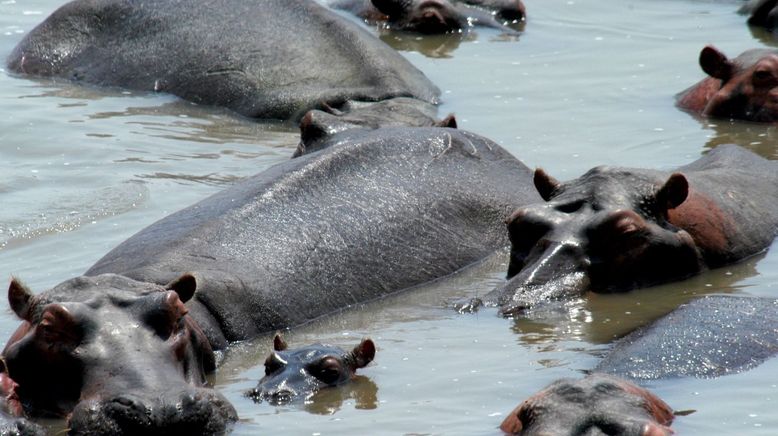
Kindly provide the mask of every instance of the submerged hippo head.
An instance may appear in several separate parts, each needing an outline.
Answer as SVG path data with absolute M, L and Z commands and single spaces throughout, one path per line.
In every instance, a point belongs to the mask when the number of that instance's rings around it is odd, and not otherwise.
M 281 336 L 277 334 L 274 338 L 274 352 L 265 360 L 265 375 L 259 382 L 256 388 L 249 392 L 249 396 L 258 402 L 264 400 L 275 405 L 285 404 L 297 400 L 303 400 L 315 394 L 320 388 L 341 385 L 350 381 L 355 375 L 356 369 L 364 367 L 372 361 L 375 355 L 375 346 L 372 340 L 364 339 L 349 353 L 339 347 L 317 344 L 290 350 Z
M 678 173 L 663 177 L 654 172 L 619 168 L 598 167 L 591 170 L 578 179 L 565 183 L 558 182 L 539 168 L 534 175 L 535 186 L 546 203 L 529 205 L 516 210 L 507 220 L 511 249 L 507 283 L 499 292 L 503 314 L 511 314 L 544 300 L 579 295 L 588 290 L 610 292 L 627 290 L 691 275 L 701 269 L 700 255 L 692 238 L 686 231 L 677 228 L 668 221 L 668 211 L 684 203 L 688 193 L 688 183 L 684 175 Z
M 215 368 L 214 354 L 203 332 L 188 314 L 184 304 L 194 294 L 194 279 L 187 275 L 165 287 L 138 282 L 123 277 L 108 274 L 94 277 L 80 277 L 63 283 L 48 292 L 35 296 L 16 279 L 12 280 L 8 292 L 9 304 L 23 322 L 9 340 L 3 352 L 9 373 L 19 385 L 17 392 L 29 413 L 67 417 L 71 434 L 209 434 L 224 432 L 228 423 L 237 419 L 233 407 L 220 395 L 211 389 L 204 388 L 206 374 Z
M 376 9 L 387 16 L 390 23 L 399 28 L 411 31 L 430 34 L 457 31 L 468 26 L 467 17 L 460 13 L 454 5 L 448 0 L 371 0 Z
M 747 51 L 731 61 L 723 53 L 711 46 L 706 46 L 701 52 L 699 61 L 703 70 L 710 76 L 679 95 L 678 102 L 679 107 L 707 116 L 722 118 L 771 123 L 778 121 L 778 51 L 767 49 L 756 49 Z
M 591 436 L 598 435 L 646 436 L 666 436 L 674 433 L 669 427 L 674 418 L 672 409 L 660 399 L 648 391 L 626 381 L 610 376 L 595 374 L 579 380 L 559 380 L 523 402 L 509 414 L 500 427 L 505 433 L 517 435 Z
M 337 107 L 326 106 L 319 110 L 312 110 L 307 112 L 300 122 L 300 128 L 301 138 L 293 157 L 313 152 L 327 147 L 329 140 L 338 133 L 353 129 L 371 130 L 386 127 L 400 126 L 415 127 L 444 127 L 457 128 L 455 116 L 450 114 L 442 120 L 435 119 L 436 107 L 430 104 L 416 99 L 399 97 L 375 102 L 348 101 Z

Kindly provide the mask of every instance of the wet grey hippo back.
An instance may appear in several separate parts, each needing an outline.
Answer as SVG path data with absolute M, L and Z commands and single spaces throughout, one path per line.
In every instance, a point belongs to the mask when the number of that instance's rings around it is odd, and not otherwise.
M 677 309 L 649 326 L 639 329 L 620 340 L 595 370 L 619 375 L 633 379 L 658 379 L 680 377 L 710 378 L 740 372 L 757 366 L 778 352 L 778 300 L 773 299 L 725 296 L 710 296 L 695 300 Z
M 9 70 L 29 75 L 61 77 L 95 85 L 120 87 L 134 90 L 168 92 L 194 102 L 227 107 L 249 117 L 297 119 L 306 111 L 326 103 L 334 107 L 348 100 L 375 101 L 399 96 L 412 97 L 431 103 L 436 103 L 439 91 L 423 74 L 392 49 L 360 27 L 312 1 L 299 0 L 150 0 L 141 2 L 128 0 L 77 0 L 63 6 L 27 35 L 8 58 Z
M 283 163 L 149 226 L 106 255 L 86 274 L 117 273 L 137 280 L 165 284 L 186 272 L 193 272 L 198 282 L 195 298 L 187 304 L 216 347 L 225 340 L 242 340 L 262 332 L 297 325 L 332 312 L 444 276 L 482 258 L 508 243 L 504 220 L 515 206 L 538 201 L 528 168 L 496 144 L 475 134 L 448 128 L 389 128 L 370 131 L 345 132 L 333 146 Z M 202 314 L 205 307 L 212 318 Z

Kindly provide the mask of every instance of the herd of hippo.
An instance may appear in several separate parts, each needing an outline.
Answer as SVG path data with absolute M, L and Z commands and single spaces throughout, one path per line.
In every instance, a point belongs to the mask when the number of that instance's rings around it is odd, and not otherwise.
M 2 434 L 44 434 L 28 417 L 67 417 L 69 434 L 222 434 L 239 418 L 233 406 L 205 380 L 216 368 L 215 352 L 230 344 L 299 325 L 347 307 L 439 279 L 510 245 L 507 281 L 486 296 L 455 303 L 460 312 L 495 305 L 504 316 L 520 316 L 537 305 L 594 292 L 619 292 L 682 279 L 766 251 L 778 233 L 778 165 L 735 145 L 724 145 L 673 171 L 597 166 L 576 179 L 560 182 L 541 169 L 531 170 L 491 140 L 457 128 L 454 116 L 438 117 L 439 90 L 420 71 L 366 30 L 327 7 L 348 11 L 370 22 L 424 34 L 467 30 L 472 26 L 488 26 L 510 34 L 527 15 L 521 0 L 332 0 L 325 6 L 312 0 L 75 0 L 61 7 L 21 40 L 6 62 L 14 74 L 67 79 L 91 85 L 170 93 L 199 104 L 223 106 L 247 117 L 280 119 L 300 123 L 300 143 L 292 158 L 148 226 L 111 251 L 81 275 L 37 294 L 13 277 L 8 290 L 9 306 L 23 322 L 7 341 L 0 360 Z M 668 435 L 674 411 L 658 397 L 626 380 L 719 375 L 751 368 L 778 352 L 778 300 L 742 297 L 708 297 L 695 301 L 619 340 L 591 374 L 580 380 L 560 380 L 516 407 L 500 428 L 510 434 L 594 435 Z M 778 122 L 778 51 L 753 49 L 731 59 L 710 45 L 700 53 L 700 66 L 710 76 L 678 95 L 677 106 L 700 115 L 763 122 Z M 319 343 L 292 350 L 278 334 L 262 380 L 249 395 L 259 402 L 286 403 L 324 387 L 346 383 L 376 356 L 376 344 L 366 338 L 349 351 Z M 751 23 L 773 29 L 778 18 L 778 2 L 761 0 L 746 4 Z M 709 356 L 689 350 L 704 339 Z

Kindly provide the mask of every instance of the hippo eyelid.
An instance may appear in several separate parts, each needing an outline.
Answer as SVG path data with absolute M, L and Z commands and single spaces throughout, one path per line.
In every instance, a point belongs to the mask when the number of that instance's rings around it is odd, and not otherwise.
M 582 208 L 585 203 L 585 200 L 577 200 L 572 202 L 560 204 L 553 208 L 558 211 L 569 214 L 574 213 L 578 211 Z

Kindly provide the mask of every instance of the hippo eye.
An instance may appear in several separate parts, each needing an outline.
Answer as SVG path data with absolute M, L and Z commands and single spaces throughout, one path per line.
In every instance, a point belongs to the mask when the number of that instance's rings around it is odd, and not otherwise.
M 316 369 L 310 372 L 318 379 L 329 385 L 335 385 L 340 380 L 341 374 L 341 368 L 339 363 L 335 357 L 327 357 L 320 362 Z
M 752 77 L 753 84 L 758 87 L 763 87 L 776 86 L 778 83 L 778 81 L 771 71 L 763 69 L 755 70 Z

